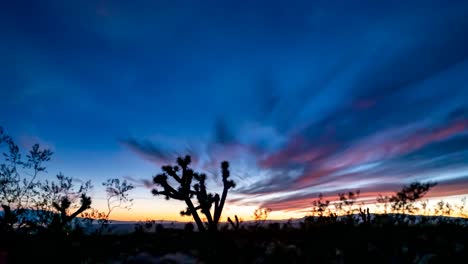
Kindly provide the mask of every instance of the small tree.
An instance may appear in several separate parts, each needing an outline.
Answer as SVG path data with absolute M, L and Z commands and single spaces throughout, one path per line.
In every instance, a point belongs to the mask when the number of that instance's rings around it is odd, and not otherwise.
M 339 200 L 340 201 L 335 204 L 336 211 L 341 214 L 345 215 L 346 222 L 349 224 L 354 224 L 355 219 L 353 215 L 357 212 L 361 213 L 361 208 L 355 208 L 355 204 L 360 194 L 360 190 L 356 190 L 355 192 L 351 191 L 347 193 L 338 193 Z
M 323 195 L 324 194 L 320 193 L 317 200 L 314 200 L 312 203 L 313 207 L 312 208 L 312 215 L 321 218 L 325 217 L 326 213 L 327 209 L 328 210 L 330 202 L 329 200 L 325 200 L 323 199 Z
M 430 189 L 436 185 L 436 183 L 423 183 L 415 182 L 403 187 L 401 191 L 397 192 L 395 195 L 391 196 L 389 200 L 392 204 L 392 209 L 397 212 L 404 214 L 409 213 L 413 213 L 417 209 L 414 204 L 417 201 L 425 196 Z
M 0 164 L 0 204 L 3 210 L 3 216 L 0 216 L 0 228 L 4 230 L 11 230 L 24 227 L 24 226 L 31 225 L 31 221 L 25 215 L 28 209 L 31 209 L 33 205 L 37 202 L 36 200 L 40 183 L 37 178 L 40 173 L 45 171 L 43 163 L 49 161 L 52 153 L 49 149 L 40 149 L 39 144 L 34 145 L 24 159 L 22 156 L 19 147 L 9 135 L 5 134 L 0 126 L 0 147 L 6 147 L 6 151 L 2 153 L 3 160 Z
M 254 218 L 255 224 L 257 228 L 264 224 L 268 217 L 272 209 L 268 208 L 256 208 L 254 212 Z
M 130 209 L 132 206 L 133 199 L 129 197 L 128 192 L 135 188 L 133 185 L 125 180 L 121 182 L 118 178 L 112 178 L 101 184 L 106 187 L 107 201 L 107 206 L 108 212 L 107 210 L 106 217 L 108 218 L 114 209 L 119 208 L 126 209 Z
M 88 193 L 92 187 L 91 182 L 88 181 L 80 185 L 78 189 L 76 189 L 72 178 L 60 174 L 56 176 L 58 181 L 50 181 L 46 180 L 45 183 L 41 185 L 41 202 L 38 203 L 37 213 L 40 218 L 43 225 L 54 231 L 62 232 L 70 230 L 72 221 L 78 216 L 91 208 L 91 197 L 88 196 Z
M 135 188 L 132 184 L 127 182 L 126 180 L 122 181 L 116 178 L 110 178 L 101 184 L 105 187 L 107 207 L 107 211 L 102 211 L 92 208 L 83 213 L 82 216 L 87 223 L 87 224 L 91 224 L 95 221 L 97 221 L 98 227 L 93 233 L 100 235 L 104 233 L 104 231 L 109 231 L 110 216 L 113 211 L 118 208 L 130 210 L 133 205 L 133 199 L 129 197 L 129 193 L 128 192 Z
M 378 207 L 382 206 L 383 208 L 383 213 L 386 214 L 388 213 L 388 209 L 390 200 L 390 197 L 385 195 L 386 196 L 379 194 L 376 200 L 377 204 L 377 208 Z
M 108 209 L 107 213 L 101 213 L 96 210 L 91 210 L 91 199 L 87 194 L 92 187 L 90 181 L 83 183 L 76 190 L 72 178 L 65 177 L 61 174 L 57 175 L 57 181 L 42 181 L 38 179 L 39 174 L 45 171 L 44 163 L 50 160 L 53 153 L 47 149 L 41 149 L 38 144 L 33 145 L 31 149 L 26 155 L 22 155 L 18 146 L 10 136 L 5 133 L 0 126 L 0 148 L 4 150 L 0 159 L 0 205 L 3 212 L 0 216 L 0 231 L 11 231 L 20 229 L 29 231 L 33 231 L 38 228 L 51 228 L 63 231 L 68 228 L 74 219 L 79 215 L 88 218 L 104 219 L 107 224 L 110 213 L 117 207 L 130 208 L 132 200 L 128 196 L 128 191 L 135 187 L 125 181 L 121 182 L 117 179 L 110 179 L 103 184 L 106 188 Z
M 463 197 L 460 202 L 460 203 L 455 206 L 457 210 L 457 212 L 460 218 L 461 217 L 468 218 L 468 215 L 466 211 L 466 205 L 467 197 Z
M 320 193 L 317 199 L 312 202 L 312 206 L 311 215 L 305 217 L 305 224 L 307 225 L 315 222 L 320 224 L 333 222 L 333 223 L 337 221 L 337 217 L 336 213 L 333 212 L 330 207 L 330 201 L 328 200 L 324 200 L 323 195 L 324 194 Z
M 126 181 L 127 180 L 121 181 L 116 178 L 111 178 L 101 184 L 105 187 L 106 194 L 107 208 L 107 212 L 100 212 L 96 211 L 92 213 L 87 215 L 90 218 L 98 219 L 98 222 L 100 226 L 96 233 L 101 234 L 107 228 L 110 221 L 109 219 L 111 214 L 114 210 L 118 208 L 130 210 L 133 205 L 133 199 L 129 197 L 128 192 L 135 188 L 134 186 Z
M 156 185 L 161 186 L 163 190 L 153 189 L 152 191 L 153 195 L 164 195 L 166 199 L 174 199 L 183 201 L 187 204 L 187 209 L 181 212 L 181 215 L 185 215 L 193 217 L 200 231 L 205 231 L 206 229 L 198 213 L 198 209 L 204 214 L 208 223 L 208 229 L 212 231 L 216 231 L 220 219 L 227 195 L 229 189 L 235 187 L 234 181 L 230 180 L 229 163 L 225 161 L 221 163 L 223 190 L 221 196 L 217 194 L 208 193 L 206 187 L 206 175 L 194 172 L 189 166 L 191 162 L 191 157 L 187 155 L 183 158 L 179 157 L 175 166 L 167 165 L 162 167 L 163 173 L 154 176 L 153 181 Z M 174 188 L 169 181 L 169 177 L 176 181 L 179 187 Z M 192 198 L 196 198 L 198 205 L 194 205 Z M 214 204 L 213 213 L 211 210 Z
M 434 212 L 435 215 L 444 216 L 449 216 L 452 214 L 453 210 L 453 209 L 452 205 L 447 202 L 445 202 L 442 200 L 435 205 Z

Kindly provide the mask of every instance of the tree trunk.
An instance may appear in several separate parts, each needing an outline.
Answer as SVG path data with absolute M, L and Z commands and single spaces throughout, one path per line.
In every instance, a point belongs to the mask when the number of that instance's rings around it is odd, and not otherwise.
M 192 202 L 188 197 L 185 201 L 197 225 L 199 231 L 202 232 L 206 230 L 203 223 L 199 217 L 197 211 L 196 211 Z

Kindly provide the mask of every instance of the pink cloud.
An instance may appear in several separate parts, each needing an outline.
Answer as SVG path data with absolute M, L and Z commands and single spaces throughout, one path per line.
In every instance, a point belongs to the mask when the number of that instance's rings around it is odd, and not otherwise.
M 468 131 L 468 120 L 460 120 L 427 132 L 427 130 L 413 132 L 411 135 L 398 139 L 390 137 L 386 137 L 378 136 L 362 142 L 353 147 L 341 154 L 326 160 L 320 161 L 316 169 L 305 174 L 298 179 L 296 187 L 304 187 L 313 183 L 318 179 L 343 169 L 371 162 L 382 160 L 409 153 L 419 149 L 429 144 L 446 139 L 452 136 Z M 381 134 L 387 134 L 385 131 Z M 375 138 L 380 139 L 375 141 Z
M 444 126 L 438 128 L 433 131 L 427 132 L 421 131 L 417 131 L 406 137 L 399 139 L 390 138 L 383 142 L 372 142 L 361 144 L 353 148 L 338 159 L 333 162 L 339 165 L 339 167 L 349 166 L 372 161 L 389 158 L 414 151 L 434 142 L 444 140 L 450 137 L 468 130 L 468 120 L 463 120 Z
M 309 186 L 311 183 L 315 183 L 318 179 L 325 177 L 335 172 L 339 170 L 335 169 L 318 169 L 316 170 L 312 170 L 308 172 L 307 172 L 296 181 L 294 185 L 294 188 L 301 188 Z
M 305 198 L 299 197 L 290 199 L 286 199 L 282 201 L 271 201 L 264 203 L 261 207 L 269 208 L 275 211 L 296 211 L 301 210 L 312 207 L 312 202 L 318 200 L 318 193 L 314 194 L 310 194 L 311 198 Z M 371 191 L 361 192 L 358 198 L 376 199 L 380 195 L 391 195 L 395 192 L 391 190 L 380 191 Z M 323 200 L 334 201 L 340 200 L 337 193 L 328 193 L 323 195 Z
M 277 152 L 270 155 L 263 159 L 258 162 L 258 165 L 262 168 L 270 168 L 283 166 L 292 163 L 302 163 L 311 162 L 319 159 L 331 152 L 331 147 L 307 148 L 308 144 L 304 138 L 300 137 L 293 137 L 284 148 Z

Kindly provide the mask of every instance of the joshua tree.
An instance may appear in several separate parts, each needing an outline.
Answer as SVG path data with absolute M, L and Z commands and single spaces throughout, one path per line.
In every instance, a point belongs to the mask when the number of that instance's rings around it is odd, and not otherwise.
M 363 208 L 359 208 L 359 216 L 361 219 L 362 224 L 366 224 L 367 225 L 371 223 L 371 217 L 369 208 L 367 208 L 364 210 L 361 209 Z
M 128 196 L 127 192 L 135 187 L 125 181 L 121 182 L 117 179 L 110 179 L 103 184 L 106 188 L 108 208 L 107 213 L 90 213 L 91 198 L 87 194 L 91 186 L 91 182 L 85 182 L 76 190 L 72 178 L 65 177 L 61 174 L 57 175 L 58 181 L 40 181 L 39 176 L 46 171 L 45 163 L 50 160 L 53 153 L 47 149 L 41 149 L 38 144 L 33 145 L 27 154 L 23 155 L 11 136 L 5 134 L 0 126 L 0 149 L 3 150 L 0 156 L 0 205 L 3 212 L 0 216 L 0 231 L 27 230 L 34 228 L 42 228 L 46 227 L 57 228 L 62 230 L 70 224 L 78 215 L 85 216 L 91 216 L 107 222 L 110 214 L 116 208 L 130 208 L 132 200 Z
M 227 219 L 231 226 L 232 226 L 234 230 L 239 230 L 240 228 L 240 223 L 239 219 L 237 215 L 235 215 L 235 222 L 229 217 L 227 218 L 229 219 Z
M 234 181 L 230 180 L 229 163 L 225 161 L 221 163 L 223 190 L 221 196 L 217 194 L 208 193 L 206 187 L 206 175 L 194 172 L 189 166 L 191 162 L 191 157 L 187 155 L 183 158 L 179 157 L 175 166 L 167 165 L 162 167 L 163 172 L 153 177 L 153 182 L 163 188 L 162 190 L 154 189 L 152 191 L 153 195 L 164 195 L 166 199 L 174 199 L 184 201 L 187 206 L 187 210 L 181 211 L 181 215 L 193 216 L 199 230 L 204 232 L 206 229 L 198 213 L 198 209 L 204 214 L 208 223 L 208 230 L 212 231 L 216 231 L 220 219 L 227 195 L 229 189 L 235 187 Z M 170 176 L 179 186 L 175 188 L 168 181 Z M 198 205 L 194 205 L 192 198 L 196 198 Z M 210 210 L 214 204 L 213 212 Z
M 51 228 L 57 228 L 57 230 L 61 230 L 65 227 L 75 218 L 86 210 L 90 209 L 91 201 L 90 197 L 82 193 L 80 200 L 80 204 L 78 208 L 73 212 L 68 212 L 72 204 L 72 203 L 68 197 L 63 197 L 59 203 L 54 202 L 53 205 L 54 209 L 61 213 L 55 215 L 51 224 Z
M 38 214 L 43 224 L 54 230 L 61 232 L 70 227 L 70 225 L 75 218 L 87 210 L 91 208 L 91 198 L 87 194 L 92 187 L 90 180 L 81 185 L 77 191 L 74 187 L 73 179 L 60 174 L 56 176 L 58 181 L 50 181 L 46 180 L 44 184 L 41 185 L 42 190 L 41 195 L 42 202 L 38 203 Z

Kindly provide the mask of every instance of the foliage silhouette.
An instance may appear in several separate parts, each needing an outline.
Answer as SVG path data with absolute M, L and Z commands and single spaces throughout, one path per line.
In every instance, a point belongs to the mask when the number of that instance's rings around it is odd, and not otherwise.
M 272 210 L 273 209 L 267 208 L 256 208 L 254 212 L 254 219 L 256 228 L 258 228 L 264 224 Z
M 367 208 L 364 210 L 361 208 L 359 208 L 359 215 L 361 219 L 362 223 L 367 225 L 371 223 L 371 217 L 369 208 Z
M 305 217 L 304 226 L 305 228 L 309 228 L 310 225 L 317 224 L 323 224 L 327 223 L 336 222 L 337 218 L 337 215 L 333 211 L 329 200 L 324 200 L 323 195 L 324 194 L 320 193 L 317 199 L 312 202 L 312 209 L 309 215 Z
M 92 187 L 91 182 L 88 181 L 80 185 L 78 189 L 75 186 L 73 178 L 67 177 L 62 174 L 56 175 L 57 181 L 50 181 L 46 180 L 44 184 L 40 185 L 42 190 L 41 195 L 42 200 L 39 204 L 40 208 L 39 214 L 41 215 L 45 225 L 52 231 L 57 232 L 70 232 L 72 221 L 87 210 L 91 209 L 92 200 L 88 193 Z
M 227 218 L 229 219 L 227 219 L 230 224 L 234 230 L 239 230 L 240 228 L 240 223 L 239 219 L 237 215 L 235 215 L 235 222 L 229 217 Z
M 133 199 L 129 197 L 129 192 L 135 188 L 133 185 L 125 180 L 121 181 L 117 178 L 111 178 L 101 184 L 105 187 L 106 197 L 107 212 L 100 212 L 94 209 L 91 213 L 84 215 L 88 218 L 97 219 L 99 227 L 96 231 L 99 235 L 100 234 L 109 229 L 110 220 L 110 216 L 113 211 L 118 208 L 130 210 L 133 205 Z
M 336 205 L 336 213 L 346 215 L 345 220 L 349 224 L 353 224 L 355 220 L 353 215 L 357 212 L 361 213 L 361 208 L 357 209 L 356 207 L 355 209 L 355 204 L 360 194 L 360 190 L 355 190 L 357 191 L 350 191 L 347 193 L 338 193 L 339 201 Z
M 222 178 L 223 184 L 223 190 L 221 196 L 217 194 L 208 193 L 206 187 L 206 175 L 202 173 L 200 174 L 193 171 L 189 166 L 191 162 L 191 157 L 187 155 L 183 158 L 179 157 L 175 166 L 167 165 L 162 167 L 163 173 L 154 176 L 153 181 L 156 185 L 162 186 L 163 190 L 153 189 L 152 191 L 153 195 L 164 195 L 166 199 L 172 199 L 184 201 L 188 208 L 180 213 L 183 215 L 192 216 L 196 223 L 199 231 L 205 231 L 206 229 L 198 213 L 199 209 L 206 217 L 208 230 L 215 231 L 218 229 L 218 225 L 222 212 L 229 189 L 235 187 L 234 181 L 230 180 L 229 163 L 225 161 L 221 163 Z M 175 188 L 168 181 L 170 176 L 179 186 Z M 195 206 L 192 200 L 194 196 L 199 204 Z M 214 204 L 213 215 L 211 209 Z
M 101 233 L 88 235 L 78 233 L 84 216 L 107 220 L 116 208 L 130 208 L 132 204 L 128 194 L 133 188 L 131 184 L 114 179 L 105 182 L 107 197 L 107 211 L 99 212 L 91 207 L 90 182 L 78 184 L 72 179 L 59 174 L 56 181 L 41 181 L 38 176 L 45 172 L 44 162 L 49 160 L 52 152 L 40 149 L 36 144 L 28 154 L 23 157 L 13 140 L 0 130 L 0 147 L 5 148 L 0 173 L 0 197 L 1 201 L 0 232 L 0 262 L 17 263 L 42 262 L 63 262 L 63 258 L 50 258 L 58 252 L 69 257 L 66 262 L 75 263 L 141 262 L 148 263 L 164 263 L 161 256 L 186 254 L 202 263 L 353 263 L 357 262 L 374 263 L 438 263 L 443 261 L 453 263 L 468 257 L 468 220 L 452 216 L 468 217 L 464 198 L 459 204 L 451 204 L 442 200 L 433 207 L 428 206 L 428 201 L 421 201 L 435 184 L 431 183 L 412 183 L 389 197 L 379 196 L 376 203 L 384 206 L 384 214 L 373 213 L 360 202 L 359 191 L 340 193 L 335 201 L 326 200 L 322 195 L 312 204 L 313 208 L 310 215 L 304 219 L 289 220 L 281 229 L 279 224 L 273 223 L 266 228 L 243 228 L 247 225 L 236 215 L 228 221 L 232 228 L 220 229 L 218 233 L 194 232 L 194 225 L 190 223 L 185 225 L 184 229 L 176 229 L 173 224 L 167 227 L 150 220 L 139 223 L 132 234 Z M 200 223 L 203 228 L 216 231 L 228 191 L 235 184 L 229 180 L 229 168 L 227 163 L 222 164 L 224 190 L 221 195 L 207 193 L 205 177 L 189 169 L 190 158 L 184 157 L 177 166 L 163 168 L 162 176 L 156 176 L 154 181 L 164 188 L 154 194 L 183 198 L 182 194 L 187 194 L 194 208 L 183 212 L 193 214 L 200 210 L 208 223 Z M 265 221 L 270 211 L 260 207 L 255 214 L 258 221 Z M 42 228 L 59 233 L 29 231 Z M 169 184 L 174 181 L 180 184 L 176 188 Z M 415 215 L 422 212 L 424 217 Z
M 427 193 L 432 187 L 436 186 L 436 183 L 424 183 L 414 182 L 409 185 L 403 187 L 402 190 L 393 195 L 389 200 L 392 204 L 392 209 L 403 214 L 409 213 L 413 213 L 417 209 L 414 204 L 417 201 L 424 197 Z
M 4 150 L 0 167 L 0 205 L 2 209 L 0 216 L 0 232 L 25 232 L 29 233 L 47 229 L 56 232 L 69 232 L 79 227 L 82 223 L 91 222 L 98 218 L 102 226 L 108 223 L 111 212 L 118 207 L 130 209 L 132 200 L 128 195 L 128 191 L 135 187 L 125 181 L 122 182 L 118 179 L 110 179 L 102 185 L 106 187 L 108 211 L 104 213 L 91 208 L 91 198 L 88 194 L 92 186 L 90 180 L 75 188 L 74 180 L 61 174 L 56 176 L 56 181 L 40 180 L 38 176 L 46 171 L 45 162 L 49 161 L 53 153 L 47 149 L 41 149 L 38 144 L 33 145 L 26 155 L 22 155 L 20 149 L 11 136 L 7 135 L 0 126 L 0 147 Z M 79 221 L 75 221 L 79 216 L 84 218 Z
M 40 183 L 37 178 L 40 173 L 45 171 L 44 163 L 50 160 L 52 153 L 49 149 L 41 149 L 38 144 L 33 145 L 24 159 L 21 154 L 18 145 L 13 141 L 12 137 L 6 134 L 1 126 L 0 128 L 0 147 L 6 146 L 6 151 L 2 153 L 3 160 L 0 164 L 0 205 L 5 213 L 0 218 L 0 229 L 5 231 L 9 230 L 27 228 L 31 223 L 28 218 L 24 215 L 30 207 L 37 203 L 37 196 Z

